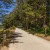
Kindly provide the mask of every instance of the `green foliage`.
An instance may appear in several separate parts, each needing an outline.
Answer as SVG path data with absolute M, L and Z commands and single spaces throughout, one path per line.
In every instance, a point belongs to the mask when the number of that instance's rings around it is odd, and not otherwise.
M 17 27 L 13 26 L 11 27 L 9 28 L 11 29 L 15 29 Z
M 50 17 L 48 17 L 47 11 L 48 13 L 47 8 L 48 10 L 46 3 L 49 1 L 43 0 L 26 0 L 28 1 L 24 0 L 17 0 L 17 6 L 14 11 L 7 16 L 8 18 L 5 19 L 3 23 L 4 27 L 7 28 L 12 27 L 14 25 L 15 26 L 19 26 L 17 27 L 21 26 L 26 29 L 29 30 L 27 29 L 31 29 L 32 31 L 32 28 L 35 32 L 43 32 L 44 34 L 45 31 L 43 27 L 43 25 L 47 25 L 49 28 L 50 24 L 49 26 L 50 21 Z M 33 28 L 34 28 L 35 29 L 33 29 Z

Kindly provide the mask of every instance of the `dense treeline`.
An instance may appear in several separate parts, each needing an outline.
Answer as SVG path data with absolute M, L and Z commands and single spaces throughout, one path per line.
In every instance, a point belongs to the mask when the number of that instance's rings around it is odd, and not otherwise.
M 14 5 L 16 3 L 13 0 L 0 0 L 0 49 L 1 49 L 1 45 L 3 47 L 3 46 L 8 46 L 9 44 L 14 42 L 14 39 L 15 37 L 13 36 L 15 33 L 14 33 L 15 27 L 14 26 L 10 28 L 9 26 L 9 29 L 5 29 L 6 27 L 4 27 L 2 26 L 2 22 L 5 19 L 6 20 L 5 18 L 6 18 L 6 12 L 8 12 L 8 10 L 7 9 L 9 9 L 11 6 L 9 6 L 13 4 Z M 7 21 L 9 24 L 10 22 L 8 22 L 8 20 Z M 5 25 L 6 25 L 6 22 L 5 22 Z M 2 20 L 2 19 L 4 19 Z M 12 40 L 13 40 L 13 41 Z M 12 41 L 12 42 L 11 42 Z
M 3 24 L 5 28 L 8 28 L 14 25 L 14 26 L 21 27 L 25 29 L 30 30 L 37 32 L 41 32 L 44 33 L 44 31 L 46 35 L 46 31 L 49 35 L 50 31 L 50 18 L 49 14 L 50 16 L 49 12 L 50 10 L 49 9 L 50 7 L 48 5 L 50 4 L 49 1 L 50 0 L 26 0 L 28 1 L 24 0 L 17 0 L 17 5 L 13 12 L 7 15 L 7 17 L 4 21 Z

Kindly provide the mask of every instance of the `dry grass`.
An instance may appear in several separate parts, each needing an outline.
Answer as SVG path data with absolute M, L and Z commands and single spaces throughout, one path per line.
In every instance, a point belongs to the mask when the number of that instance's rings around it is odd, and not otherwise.
M 49 41 L 50 41 L 50 36 L 45 36 L 45 34 L 41 34 L 37 33 L 35 35 L 45 39 Z

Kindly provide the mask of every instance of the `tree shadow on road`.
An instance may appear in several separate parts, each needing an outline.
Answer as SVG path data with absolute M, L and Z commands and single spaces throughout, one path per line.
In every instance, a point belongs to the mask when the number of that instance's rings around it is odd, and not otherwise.
M 15 33 L 10 37 L 8 38 L 12 38 L 11 39 L 10 43 L 22 43 L 24 42 L 20 42 L 16 39 L 19 37 L 23 37 L 21 34 L 23 33 Z
M 11 39 L 4 47 L 4 44 L 1 48 L 3 49 L 6 45 L 7 50 L 8 50 L 10 44 L 22 43 L 25 43 L 23 42 L 18 41 L 17 37 L 18 38 L 19 37 L 23 37 L 21 34 L 23 33 L 14 33 L 9 37 L 6 38 Z M 20 39 L 19 38 L 19 40 L 20 40 Z

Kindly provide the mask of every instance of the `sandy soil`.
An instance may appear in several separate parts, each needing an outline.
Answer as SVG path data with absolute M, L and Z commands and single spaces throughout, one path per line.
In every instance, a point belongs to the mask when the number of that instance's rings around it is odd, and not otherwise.
M 28 34 L 28 32 L 26 32 L 18 28 L 16 28 L 15 32 L 18 33 L 20 33 L 20 36 L 16 38 L 16 41 L 18 41 L 18 43 L 11 43 L 9 46 L 9 50 L 50 50 L 50 41 L 48 41 L 39 37 L 38 37 L 34 35 Z

